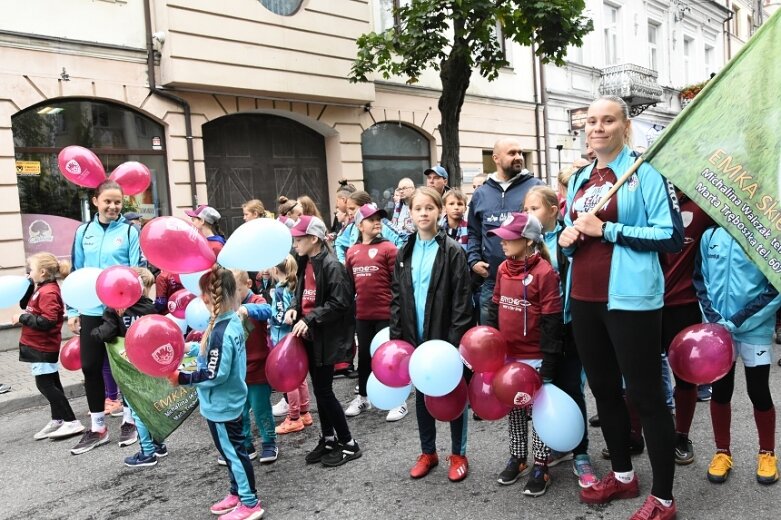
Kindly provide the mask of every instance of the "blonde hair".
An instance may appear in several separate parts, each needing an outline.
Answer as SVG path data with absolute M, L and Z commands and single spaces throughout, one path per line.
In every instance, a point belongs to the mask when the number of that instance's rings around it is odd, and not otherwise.
M 148 297 L 150 289 L 155 283 L 155 278 L 151 271 L 146 268 L 142 267 L 132 267 L 133 270 L 138 276 L 143 288 L 143 294 Z
M 322 216 L 319 211 L 314 201 L 308 196 L 305 195 L 298 197 L 298 202 L 301 206 L 303 215 L 314 216 L 322 220 L 323 220 Z
M 596 99 L 592 104 L 598 101 L 603 100 L 612 102 L 618 105 L 621 110 L 627 128 L 624 135 L 624 144 L 631 148 L 633 143 L 631 120 L 630 119 L 630 110 L 628 105 L 625 100 L 620 97 L 612 95 L 603 95 Z
M 237 292 L 239 286 L 245 286 L 250 279 L 248 272 L 244 270 L 238 269 L 232 269 L 230 270 L 233 275 L 236 282 L 237 288 Z
M 201 341 L 200 350 L 200 355 L 206 355 L 209 338 L 214 326 L 217 317 L 227 310 L 235 310 L 236 306 L 236 280 L 232 272 L 215 263 L 210 271 L 208 271 L 200 278 L 199 283 L 200 288 L 203 293 L 208 295 L 213 308 L 212 315 L 207 328 L 204 333 Z
M 561 170 L 558 174 L 557 178 L 559 184 L 567 188 L 570 180 L 572 176 L 579 168 L 573 165 L 568 167 Z
M 291 293 L 295 293 L 297 282 L 297 271 L 298 265 L 295 258 L 292 255 L 288 254 L 285 259 L 276 266 L 276 268 L 284 277 L 284 284 Z
M 467 199 L 463 192 L 457 188 L 453 188 L 444 194 L 442 198 L 443 204 L 446 204 L 448 199 L 452 197 L 463 203 L 465 205 L 467 205 Z
M 543 202 L 549 206 L 554 206 L 558 209 L 559 205 L 558 197 L 553 189 L 546 185 L 538 185 L 529 189 L 524 199 L 523 206 L 526 206 L 526 201 L 530 195 L 534 194 L 539 196 Z
M 41 252 L 30 256 L 28 259 L 28 264 L 34 262 L 35 262 L 38 268 L 45 270 L 48 280 L 64 279 L 71 271 L 71 263 L 67 260 L 58 260 L 53 254 L 46 252 Z
M 264 206 L 262 202 L 258 199 L 253 199 L 246 202 L 242 205 L 242 209 L 249 211 L 255 214 L 259 218 L 265 216 L 266 211 Z
M 432 188 L 428 187 L 418 187 L 415 191 L 410 201 L 410 205 L 414 204 L 414 200 L 419 196 L 426 196 L 430 198 L 441 213 L 443 206 L 443 201 L 442 197 L 439 192 Z

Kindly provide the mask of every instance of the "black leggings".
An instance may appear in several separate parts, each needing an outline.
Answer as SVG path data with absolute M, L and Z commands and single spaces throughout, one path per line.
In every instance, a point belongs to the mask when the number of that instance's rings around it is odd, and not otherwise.
M 773 407 L 773 402 L 769 386 L 769 375 L 770 365 L 762 365 L 755 367 L 745 367 L 745 374 L 747 390 L 748 395 L 755 409 L 761 411 L 766 411 Z M 734 389 L 735 364 L 733 364 L 729 372 L 721 379 L 712 384 L 712 400 L 721 404 L 730 404 Z
M 106 355 L 105 343 L 92 337 L 91 332 L 103 323 L 102 317 L 80 315 L 80 354 L 86 395 L 89 409 L 91 413 L 103 413 L 105 406 L 105 386 L 103 376 L 103 368 Z
M 669 350 L 670 345 L 677 334 L 686 328 L 692 325 L 702 323 L 702 315 L 697 302 L 678 306 L 663 307 L 662 312 L 662 352 L 666 354 Z M 673 372 L 677 388 L 690 389 L 696 387 L 696 385 L 681 379 Z
M 54 420 L 59 420 L 67 422 L 75 421 L 76 418 L 67 398 L 60 380 L 58 371 L 53 373 L 40 375 L 35 376 L 36 386 L 41 393 L 48 400 L 51 410 L 51 418 Z
M 333 391 L 333 385 L 334 365 L 327 365 L 316 367 L 310 356 L 310 373 L 314 395 L 316 400 L 321 425 L 322 437 L 328 437 L 336 435 L 339 441 L 345 443 L 349 442 L 352 438 L 343 410 Z
M 362 320 L 356 319 L 356 331 L 358 344 L 359 356 L 358 368 L 359 378 L 359 394 L 365 398 L 367 394 L 366 389 L 366 385 L 371 372 L 371 359 L 370 348 L 371 342 L 375 335 L 382 329 L 388 326 L 389 320 Z
M 662 387 L 660 353 L 662 311 L 634 311 L 608 310 L 606 303 L 585 302 L 571 299 L 571 312 L 575 341 L 591 390 L 595 397 L 603 435 L 610 453 L 613 472 L 626 472 L 632 469 L 629 451 L 630 422 L 622 391 L 622 375 L 626 386 L 626 393 L 638 410 L 645 434 L 653 475 L 652 494 L 661 499 L 672 499 L 672 488 L 674 476 L 674 425 L 666 404 Z

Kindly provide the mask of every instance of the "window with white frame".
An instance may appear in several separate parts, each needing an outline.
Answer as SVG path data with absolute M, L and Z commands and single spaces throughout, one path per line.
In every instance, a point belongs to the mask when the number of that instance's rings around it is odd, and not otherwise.
M 401 6 L 409 5 L 412 0 L 377 0 L 374 2 L 375 12 L 375 32 L 380 33 L 399 25 L 399 21 L 392 10 Z
M 684 80 L 685 84 L 689 84 L 693 80 L 692 65 L 694 57 L 693 54 L 693 38 L 688 37 L 684 37 L 683 44 L 684 73 Z
M 715 72 L 714 67 L 714 62 L 715 50 L 714 46 L 706 43 L 704 49 L 704 53 L 703 58 L 705 69 L 705 78 L 709 77 L 711 73 Z
M 619 53 L 619 34 L 620 26 L 619 22 L 620 12 L 620 7 L 606 3 L 602 5 L 604 15 L 603 20 L 604 24 L 603 31 L 603 40 L 605 47 L 605 66 L 617 64 L 620 58 Z
M 731 23 L 730 22 L 731 27 L 731 31 L 733 35 L 737 37 L 741 37 L 741 32 L 740 30 L 741 26 L 740 19 L 742 15 L 742 11 L 737 5 L 733 4 L 732 8 L 733 12 Z
M 660 36 L 661 32 L 660 25 L 656 22 L 649 20 L 648 23 L 648 33 L 647 37 L 648 41 L 648 67 L 652 70 L 659 71 L 659 58 L 660 54 L 659 47 Z

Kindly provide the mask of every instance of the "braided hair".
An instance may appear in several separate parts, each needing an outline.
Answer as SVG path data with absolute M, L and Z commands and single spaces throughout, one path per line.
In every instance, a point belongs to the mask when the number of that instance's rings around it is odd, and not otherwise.
M 205 355 L 207 351 L 209 338 L 214 326 L 217 317 L 227 310 L 234 310 L 236 307 L 236 297 L 237 291 L 235 278 L 232 272 L 215 263 L 210 270 L 205 273 L 199 280 L 199 285 L 202 293 L 208 296 L 212 306 L 212 314 L 208 326 L 203 335 L 200 347 L 200 354 Z

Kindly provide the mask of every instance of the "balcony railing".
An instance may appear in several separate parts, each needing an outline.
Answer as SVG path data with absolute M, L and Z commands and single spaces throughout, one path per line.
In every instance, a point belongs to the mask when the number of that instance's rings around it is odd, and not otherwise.
M 621 64 L 602 69 L 599 91 L 601 95 L 612 95 L 620 97 L 626 101 L 630 108 L 630 115 L 633 117 L 638 115 L 648 108 L 662 101 L 663 89 L 657 82 L 658 72 L 632 64 Z

